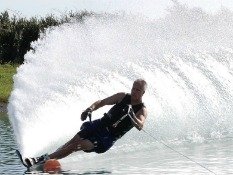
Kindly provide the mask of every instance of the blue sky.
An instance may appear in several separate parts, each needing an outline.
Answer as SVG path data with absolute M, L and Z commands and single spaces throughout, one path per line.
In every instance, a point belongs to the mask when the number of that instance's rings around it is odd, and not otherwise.
M 44 16 L 47 14 L 61 14 L 70 10 L 74 11 L 85 10 L 99 12 L 107 12 L 124 11 L 128 13 L 138 14 L 142 14 L 148 17 L 153 18 L 159 17 L 166 12 L 166 8 L 172 5 L 172 0 L 0 0 L 0 12 L 7 10 L 25 17 L 38 16 Z M 201 7 L 203 9 L 208 12 L 213 13 L 220 9 L 222 5 L 223 6 L 233 10 L 233 0 L 178 0 L 179 3 L 186 4 L 189 6 Z

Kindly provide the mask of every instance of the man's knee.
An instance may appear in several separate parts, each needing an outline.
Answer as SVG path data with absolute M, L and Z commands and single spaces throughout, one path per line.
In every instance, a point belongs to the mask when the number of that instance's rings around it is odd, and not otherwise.
M 86 139 L 84 141 L 83 139 L 80 143 L 81 149 L 84 150 L 92 150 L 94 148 L 94 144 L 90 141 Z

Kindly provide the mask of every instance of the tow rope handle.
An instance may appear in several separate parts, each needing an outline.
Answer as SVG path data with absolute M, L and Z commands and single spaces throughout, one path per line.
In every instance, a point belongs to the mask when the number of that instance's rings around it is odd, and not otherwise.
M 89 121 L 92 122 L 92 112 L 88 112 Z

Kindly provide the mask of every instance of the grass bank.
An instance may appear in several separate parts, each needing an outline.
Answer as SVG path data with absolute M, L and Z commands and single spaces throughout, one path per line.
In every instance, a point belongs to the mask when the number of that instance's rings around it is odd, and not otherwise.
M 3 64 L 1 64 L 0 67 L 0 103 L 7 103 L 8 101 L 8 99 L 12 90 L 13 84 L 13 76 L 16 72 L 16 68 L 20 65 Z

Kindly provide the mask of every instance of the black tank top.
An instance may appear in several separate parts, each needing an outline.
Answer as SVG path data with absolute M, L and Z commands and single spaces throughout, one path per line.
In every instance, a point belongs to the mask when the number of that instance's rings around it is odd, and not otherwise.
M 103 114 L 105 115 L 101 118 L 101 121 L 104 127 L 107 127 L 109 130 L 114 136 L 117 139 L 121 137 L 127 132 L 134 127 L 130 118 L 131 117 L 126 117 L 122 119 L 122 118 L 126 113 L 127 115 L 128 105 L 130 105 L 131 103 L 131 96 L 130 94 L 126 94 L 122 101 L 116 104 L 109 110 L 107 114 Z M 143 107 L 145 106 L 144 103 L 139 103 L 141 104 L 133 105 L 132 106 L 132 108 L 135 114 Z M 114 127 L 113 125 L 118 122 L 120 122 Z

